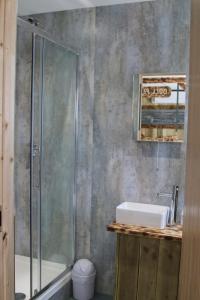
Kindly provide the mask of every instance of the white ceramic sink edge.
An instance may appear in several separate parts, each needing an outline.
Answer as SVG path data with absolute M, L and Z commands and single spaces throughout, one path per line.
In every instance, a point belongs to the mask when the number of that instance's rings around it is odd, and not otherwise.
M 121 204 L 116 208 L 116 222 L 119 223 L 127 225 L 132 225 L 148 227 L 153 227 L 161 229 L 164 229 L 167 225 L 169 213 L 169 207 L 157 205 L 129 202 L 125 202 Z

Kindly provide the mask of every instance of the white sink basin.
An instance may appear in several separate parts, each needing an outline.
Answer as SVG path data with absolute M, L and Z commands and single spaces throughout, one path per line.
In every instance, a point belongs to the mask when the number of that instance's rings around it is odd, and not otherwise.
M 135 203 L 129 202 L 125 202 L 121 204 L 116 208 L 116 222 L 119 223 L 128 225 L 132 225 L 148 227 L 154 227 L 158 228 L 163 229 L 166 227 L 168 220 L 169 212 L 169 208 L 165 206 L 153 205 L 149 204 Z

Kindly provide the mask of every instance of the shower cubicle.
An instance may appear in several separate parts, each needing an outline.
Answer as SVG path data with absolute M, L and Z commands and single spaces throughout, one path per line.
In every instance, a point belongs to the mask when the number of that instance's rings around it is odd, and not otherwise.
M 75 254 L 75 232 L 76 158 L 77 136 L 77 115 L 78 109 L 77 90 L 78 56 L 75 52 L 52 40 L 48 35 L 26 21 L 19 19 L 18 24 L 17 52 L 16 95 L 15 132 L 15 149 L 16 163 L 15 168 L 16 188 L 15 192 L 16 204 L 16 219 L 15 223 L 16 233 L 15 244 L 16 262 L 15 275 L 16 293 L 24 293 L 27 299 L 34 297 L 52 285 L 55 281 L 64 276 L 71 268 L 74 262 Z

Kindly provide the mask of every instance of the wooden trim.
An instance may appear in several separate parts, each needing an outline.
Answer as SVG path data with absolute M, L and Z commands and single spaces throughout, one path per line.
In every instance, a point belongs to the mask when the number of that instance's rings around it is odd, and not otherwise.
M 2 204 L 2 232 L 0 235 L 0 300 L 10 300 L 14 299 L 14 114 L 15 92 L 15 66 L 16 62 L 15 58 L 16 48 L 16 0 L 0 0 L 0 137 L 0 150 L 1 154 L 0 165 L 0 204 Z
M 148 84 L 149 83 L 184 83 L 184 85 L 186 81 L 186 77 L 185 76 L 179 77 L 174 78 L 172 74 L 171 77 L 163 77 L 157 78 L 159 77 L 154 77 L 150 78 L 149 76 L 148 78 L 144 77 L 147 75 L 144 75 L 143 82 L 144 83 Z
M 175 124 L 177 125 L 169 124 L 142 124 L 141 127 L 141 129 L 175 129 L 173 130 L 180 129 L 184 129 L 184 124 Z M 168 138 L 167 136 L 166 138 Z
M 179 300 L 200 300 L 200 287 L 199 283 L 200 273 L 200 255 L 199 257 L 200 249 L 200 132 L 199 128 L 200 116 L 200 103 L 199 99 L 200 89 L 200 58 L 199 60 L 200 46 L 199 32 L 200 26 L 200 0 L 192 0 L 191 38 L 190 57 L 190 77 L 189 112 L 187 154 L 186 179 L 185 204 L 185 208 L 183 232 L 183 244 L 182 251 L 181 270 Z
M 119 275 L 118 277 L 119 271 L 119 259 L 120 243 L 120 234 L 117 234 L 117 244 L 116 251 L 115 266 L 115 273 L 116 271 L 115 278 L 116 278 L 115 283 L 114 298 L 114 300 L 118 300 L 118 296 L 119 282 Z
M 2 0 L 0 0 L 0 125 L 0 136 L 2 137 L 2 113 L 3 93 L 3 58 L 4 50 L 3 46 L 4 38 L 4 1 Z M 2 238 L 3 240 L 2 232 L 0 232 L 0 299 L 3 299 L 3 272 L 2 274 L 3 266 L 3 249 Z M 0 187 L 0 191 L 2 191 L 2 159 L 0 159 Z M 0 158 L 2 157 L 2 139 L 1 137 L 0 140 Z M 0 195 L 0 205 L 1 207 L 3 202 L 2 199 L 2 195 Z
M 176 109 L 181 110 L 185 110 L 185 105 L 183 104 L 177 104 L 179 105 L 175 104 L 144 104 L 146 105 L 142 105 L 142 109 L 145 110 L 178 110 Z
M 109 225 L 107 225 L 107 229 L 108 231 L 126 235 L 133 235 L 137 237 L 142 237 L 158 239 L 163 239 L 177 241 L 181 241 L 182 239 L 182 226 L 178 225 L 170 227 L 166 227 L 165 229 L 161 229 L 150 227 L 146 227 L 131 225 L 126 225 L 117 223 L 113 223 Z
M 3 255 L 2 251 L 3 247 L 2 242 L 3 238 L 2 240 L 2 232 L 0 232 L 0 255 L 1 259 L 0 264 L 0 299 L 3 300 L 3 274 L 1 270 L 3 270 Z

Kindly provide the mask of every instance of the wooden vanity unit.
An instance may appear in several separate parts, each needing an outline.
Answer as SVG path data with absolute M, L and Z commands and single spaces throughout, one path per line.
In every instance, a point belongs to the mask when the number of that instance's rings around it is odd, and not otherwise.
M 115 300 L 177 300 L 178 298 L 179 275 L 180 267 L 182 233 L 182 227 L 180 226 L 168 227 L 162 230 L 153 228 L 148 228 L 114 223 L 107 226 L 107 230 L 117 234 L 116 276 L 116 283 Z

